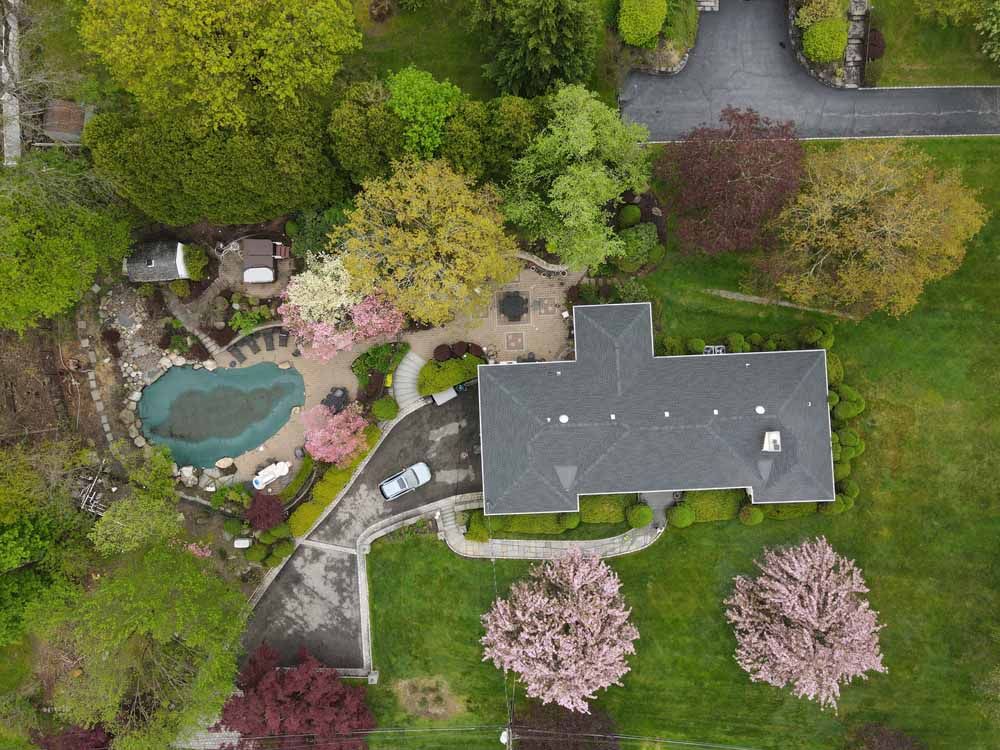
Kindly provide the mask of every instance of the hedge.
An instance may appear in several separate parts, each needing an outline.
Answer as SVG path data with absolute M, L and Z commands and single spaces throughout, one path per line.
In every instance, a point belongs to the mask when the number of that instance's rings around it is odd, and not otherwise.
M 295 547 L 294 542 L 290 539 L 283 539 L 275 543 L 271 548 L 271 557 L 279 557 L 279 559 L 285 558 L 292 554 Z
M 642 528 L 653 522 L 653 511 L 649 506 L 643 503 L 639 503 L 631 506 L 628 510 L 626 515 L 628 523 L 631 528 Z
M 859 496 L 860 492 L 860 487 L 857 482 L 852 479 L 848 479 L 838 484 L 837 488 L 841 494 L 853 500 Z
M 697 338 L 687 339 L 686 346 L 689 354 L 703 354 L 706 343 L 704 339 Z
M 682 504 L 670 507 L 667 512 L 668 525 L 678 528 L 684 528 L 692 525 L 695 521 L 694 511 Z
M 842 382 L 844 375 L 844 368 L 840 357 L 835 353 L 831 352 L 827 352 L 827 368 L 828 386 L 833 387 L 838 385 Z
M 752 505 L 745 505 L 740 510 L 739 515 L 739 519 L 742 524 L 746 526 L 754 526 L 760 524 L 764 519 L 764 513 L 760 507 Z
M 818 513 L 825 515 L 839 515 L 848 509 L 846 502 L 844 497 L 838 494 L 833 502 L 823 503 L 818 503 Z
M 693 512 L 695 523 L 729 520 L 736 518 L 739 513 L 740 508 L 746 497 L 745 490 L 735 489 L 737 490 L 707 490 L 686 492 L 684 496 L 684 504 Z
M 513 533 L 558 535 L 569 529 L 578 526 L 580 522 L 580 513 L 557 513 L 490 516 L 487 520 L 482 510 L 473 510 L 468 516 L 466 538 L 475 541 L 485 541 L 489 539 L 491 531 L 497 533 Z
M 326 504 L 310 501 L 302 504 L 293 512 L 288 522 L 291 531 L 295 537 L 301 537 L 309 530 L 322 513 Z
M 625 520 L 627 508 L 636 502 L 636 494 L 607 494 L 586 496 L 580 497 L 580 514 L 582 523 L 601 524 L 611 524 L 620 523 Z
M 646 48 L 654 48 L 657 43 L 658 37 L 667 15 L 667 0 L 622 0 L 619 11 L 618 20 L 618 26 L 622 39 L 627 45 Z
M 840 481 L 846 479 L 851 475 L 851 465 L 849 461 L 840 460 L 834 463 L 834 481 Z
M 440 362 L 432 360 L 426 363 L 421 369 L 418 375 L 418 391 L 421 396 L 428 396 L 472 379 L 476 378 L 478 365 L 484 364 L 484 360 L 467 353 L 465 356 Z
M 848 22 L 846 18 L 828 18 L 815 23 L 805 30 L 802 40 L 804 53 L 811 61 L 819 63 L 830 63 L 842 60 L 848 41 Z
M 312 474 L 315 463 L 313 457 L 307 453 L 304 457 L 300 466 L 293 480 L 278 494 L 283 503 L 288 504 L 295 500 L 299 491 Z
M 371 404 L 371 409 L 372 415 L 380 421 L 389 421 L 393 419 L 398 415 L 399 407 L 396 401 L 391 397 L 387 396 L 377 400 Z

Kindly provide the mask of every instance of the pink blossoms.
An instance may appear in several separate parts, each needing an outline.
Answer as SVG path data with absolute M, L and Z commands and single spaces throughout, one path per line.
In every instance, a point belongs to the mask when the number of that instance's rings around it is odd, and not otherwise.
M 527 579 L 513 584 L 509 599 L 496 599 L 491 610 L 481 618 L 487 633 L 482 639 L 485 660 L 491 660 L 499 668 L 516 672 L 526 686 L 527 695 L 546 703 L 554 702 L 570 710 L 589 713 L 587 700 L 594 700 L 596 691 L 617 683 L 629 670 L 625 655 L 635 653 L 634 642 L 640 635 L 629 620 L 630 612 L 620 592 L 621 582 L 615 573 L 596 556 L 585 555 L 576 548 L 563 557 L 535 566 Z
M 736 660 L 752 678 L 781 688 L 791 683 L 794 695 L 816 701 L 823 707 L 836 707 L 841 687 L 857 676 L 865 680 L 867 671 L 885 672 L 879 645 L 877 615 L 861 595 L 869 591 L 855 562 L 838 555 L 823 536 L 795 547 L 771 550 L 765 549 L 763 560 L 756 563 L 761 572 L 756 578 L 735 577 L 733 594 L 725 601 L 727 618 L 733 626 L 737 642 Z

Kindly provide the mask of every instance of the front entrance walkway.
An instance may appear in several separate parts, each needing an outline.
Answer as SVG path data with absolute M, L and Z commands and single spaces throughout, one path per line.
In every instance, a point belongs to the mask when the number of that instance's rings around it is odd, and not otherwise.
M 684 70 L 677 75 L 660 77 L 636 72 L 629 74 L 619 98 L 626 118 L 647 125 L 652 142 L 676 139 L 700 124 L 715 125 L 723 107 L 751 108 L 773 119 L 794 121 L 801 137 L 854 137 L 1000 134 L 1000 86 L 841 90 L 828 87 L 812 78 L 794 58 L 788 39 L 783 0 L 721 0 L 719 13 L 702 13 L 697 43 Z

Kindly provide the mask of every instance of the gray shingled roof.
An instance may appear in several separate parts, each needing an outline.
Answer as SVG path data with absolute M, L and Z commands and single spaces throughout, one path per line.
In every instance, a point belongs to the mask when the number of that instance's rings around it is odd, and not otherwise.
M 835 499 L 827 398 L 826 353 L 822 350 L 663 357 L 653 357 L 650 303 L 574 307 L 576 361 L 479 366 L 479 389 L 485 508 L 488 514 L 556 512 L 577 509 L 580 494 L 750 487 L 754 504 Z M 764 433 L 780 431 L 781 452 L 763 452 Z
M 177 240 L 159 240 L 140 244 L 126 259 L 125 270 L 130 280 L 136 282 L 156 282 L 169 281 L 185 277 L 179 271 L 177 261 Z M 152 260 L 152 267 L 148 264 Z

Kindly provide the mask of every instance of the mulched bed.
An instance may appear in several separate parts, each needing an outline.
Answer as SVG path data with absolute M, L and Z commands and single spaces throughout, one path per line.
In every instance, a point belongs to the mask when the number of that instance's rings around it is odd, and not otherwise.
M 656 227 L 660 243 L 666 245 L 668 238 L 666 212 L 663 206 L 653 192 L 648 191 L 640 195 L 638 203 L 635 202 L 636 195 L 631 191 L 626 191 L 622 196 L 625 203 L 632 203 L 640 207 L 641 223 L 653 223 Z

